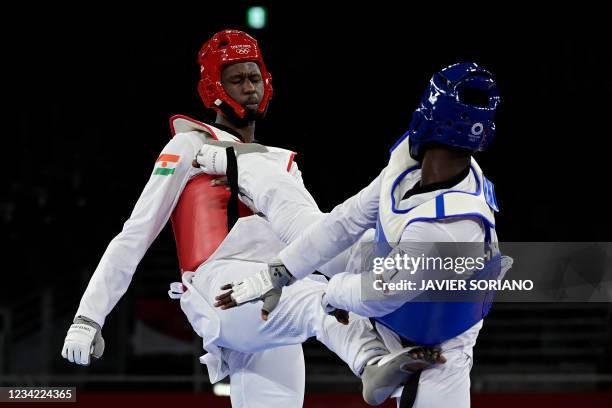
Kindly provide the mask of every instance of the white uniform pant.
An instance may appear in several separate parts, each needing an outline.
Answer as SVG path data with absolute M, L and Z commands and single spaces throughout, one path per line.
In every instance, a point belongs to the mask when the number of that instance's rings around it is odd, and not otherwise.
M 304 395 L 305 376 L 304 359 L 301 345 L 292 345 L 266 350 L 255 353 L 244 353 L 225 349 L 224 356 L 229 367 L 230 387 L 230 396 L 232 407 L 239 408 L 302 407 Z
M 412 408 L 428 408 L 437 407 L 470 408 L 470 372 L 472 364 L 472 358 L 466 353 L 460 350 L 452 350 L 443 353 L 447 360 L 445 364 L 436 366 L 423 371 L 420 376 L 417 395 Z M 400 408 L 400 399 L 402 388 L 391 396 L 397 398 L 397 407 Z
M 422 372 L 420 377 L 416 399 L 413 406 L 415 408 L 447 407 L 470 408 L 470 373 L 472 366 L 473 345 L 482 325 L 482 320 L 460 335 L 441 344 L 443 354 L 447 360 L 445 364 L 437 365 Z M 388 328 L 380 324 L 376 324 L 376 328 L 383 340 L 386 347 L 392 352 L 399 350 L 403 348 L 398 336 Z M 401 387 L 391 396 L 397 398 L 397 407 L 400 408 Z

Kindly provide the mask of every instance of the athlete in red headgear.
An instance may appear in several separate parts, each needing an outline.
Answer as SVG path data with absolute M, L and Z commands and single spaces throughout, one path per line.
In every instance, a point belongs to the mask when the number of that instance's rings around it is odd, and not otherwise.
M 201 67 L 201 79 L 198 85 L 198 91 L 206 107 L 214 110 L 219 114 L 223 114 L 234 122 L 254 120 L 264 115 L 273 94 L 272 78 L 266 67 L 256 40 L 247 34 L 237 30 L 226 30 L 216 34 L 204 44 L 199 53 L 198 60 Z M 253 76 L 254 80 L 263 84 L 263 94 L 258 102 L 253 101 L 245 105 L 239 103 L 230 95 L 231 91 L 227 89 L 223 80 L 235 73 L 223 72 L 229 64 L 251 62 L 248 74 Z
M 217 114 L 214 126 L 208 126 L 183 116 L 176 116 L 171 119 L 173 133 L 192 130 L 201 131 L 207 138 L 231 141 L 237 137 L 243 142 L 248 143 L 254 141 L 255 121 L 265 113 L 273 93 L 271 82 L 272 78 L 264 63 L 259 46 L 254 38 L 244 32 L 236 30 L 225 30 L 217 33 L 204 43 L 198 55 L 201 77 L 198 87 L 198 91 L 206 107 L 215 110 Z M 173 213 L 172 219 L 181 270 L 193 271 L 213 253 L 226 236 L 239 215 L 243 216 L 252 214 L 237 198 L 236 191 L 232 194 L 211 184 L 226 185 L 226 178 L 214 179 L 199 172 L 197 179 L 189 180 Z M 301 181 L 300 173 L 293 161 L 294 153 L 285 150 L 281 156 L 282 165 Z M 223 131 L 235 138 L 224 137 Z
M 233 193 L 222 187 L 224 180 L 212 177 L 191 166 L 192 159 L 207 140 L 216 140 L 248 143 L 254 140 L 255 120 L 264 114 L 272 95 L 271 76 L 265 67 L 257 41 L 243 31 L 225 30 L 216 34 L 204 44 L 197 58 L 202 72 L 198 89 L 206 107 L 217 111 L 215 123 L 211 125 L 180 115 L 171 118 L 172 138 L 164 148 L 156 161 L 152 174 L 122 231 L 112 240 L 99 263 L 80 302 L 73 324 L 68 331 L 62 351 L 63 357 L 76 364 L 89 365 L 91 356 L 98 358 L 103 354 L 104 346 L 101 330 L 107 316 L 127 289 L 138 264 L 167 221 L 171 219 L 175 235 L 181 272 L 196 270 L 217 249 L 238 217 L 251 214 L 247 207 L 240 203 Z M 232 402 L 234 406 L 244 406 L 246 399 L 245 393 L 265 390 L 258 399 L 263 406 L 302 406 L 304 386 L 304 365 L 301 345 L 297 344 L 257 353 L 224 352 L 224 361 L 214 382 L 229 372 L 232 382 Z M 277 148 L 277 163 L 301 182 L 300 172 L 293 160 L 294 152 Z M 254 375 L 278 361 L 283 361 L 283 365 L 264 375 Z

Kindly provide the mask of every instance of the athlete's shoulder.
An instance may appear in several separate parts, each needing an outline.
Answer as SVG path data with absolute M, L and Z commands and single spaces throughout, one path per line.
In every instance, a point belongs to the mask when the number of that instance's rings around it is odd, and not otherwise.
M 170 118 L 171 139 L 166 146 L 164 150 L 177 150 L 194 155 L 195 155 L 205 141 L 210 138 L 215 138 L 211 134 L 215 130 L 208 129 L 207 125 L 196 120 L 183 115 L 176 115 Z
M 173 145 L 178 146 L 188 145 L 191 146 L 200 146 L 210 136 L 204 132 L 198 131 L 185 131 L 173 135 L 171 141 L 170 141 Z
M 192 140 L 205 138 L 207 139 L 233 141 L 239 141 L 239 138 L 218 127 L 189 117 L 184 115 L 175 115 L 170 118 L 170 126 L 172 134 L 175 137 L 182 133 L 186 133 L 190 135 L 182 137 Z

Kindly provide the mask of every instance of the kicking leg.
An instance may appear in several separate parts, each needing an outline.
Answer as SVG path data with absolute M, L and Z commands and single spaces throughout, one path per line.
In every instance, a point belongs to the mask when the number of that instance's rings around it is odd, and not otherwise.
M 344 360 L 355 373 L 359 373 L 366 362 L 375 356 L 388 353 L 381 340 L 379 340 L 368 319 L 353 315 L 348 325 L 339 324 L 335 318 L 326 314 L 321 306 L 321 300 L 326 284 L 308 277 L 287 287 L 281 297 L 278 305 L 266 322 L 261 319 L 261 305 L 257 303 L 246 304 L 239 308 L 224 310 L 216 308 L 206 308 L 210 312 L 214 312 L 214 316 L 200 318 L 192 316 L 191 321 L 219 321 L 218 338 L 214 341 L 217 346 L 246 353 L 250 353 L 291 344 L 300 344 L 310 337 L 316 337 Z M 203 265 L 193 277 L 191 285 L 208 305 L 212 305 L 218 288 L 229 280 L 238 280 L 253 273 L 260 265 L 254 262 L 231 260 L 217 260 Z
M 289 174 L 278 169 L 278 166 L 266 159 L 264 154 L 247 154 L 239 156 L 239 170 L 238 181 L 241 191 L 250 199 L 258 210 L 265 214 L 273 229 L 283 242 L 289 243 L 296 239 L 300 234 L 325 216 L 319 209 L 315 201 L 305 187 Z

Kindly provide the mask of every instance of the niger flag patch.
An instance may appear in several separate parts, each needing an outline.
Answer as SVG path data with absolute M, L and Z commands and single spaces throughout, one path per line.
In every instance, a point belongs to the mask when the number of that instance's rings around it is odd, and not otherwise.
M 161 154 L 156 161 L 155 169 L 154 170 L 153 175 L 160 175 L 165 176 L 172 175 L 175 171 L 175 169 L 180 157 L 179 155 L 165 154 Z

